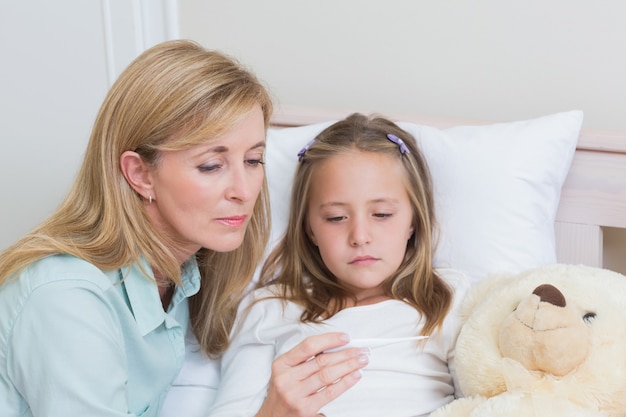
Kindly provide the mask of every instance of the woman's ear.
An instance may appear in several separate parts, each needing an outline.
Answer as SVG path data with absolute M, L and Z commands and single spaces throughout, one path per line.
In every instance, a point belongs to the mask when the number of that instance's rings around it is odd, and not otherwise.
M 151 172 L 147 163 L 143 161 L 143 160 L 139 154 L 133 151 L 125 151 L 120 157 L 120 168 L 126 180 L 133 189 L 146 200 L 152 200 L 153 194 L 153 189 Z

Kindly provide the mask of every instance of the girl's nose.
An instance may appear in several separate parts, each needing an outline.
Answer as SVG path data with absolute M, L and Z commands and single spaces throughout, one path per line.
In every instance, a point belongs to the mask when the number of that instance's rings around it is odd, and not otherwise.
M 367 221 L 360 219 L 353 220 L 354 221 L 350 236 L 350 245 L 355 247 L 367 244 L 371 242 L 371 238 L 368 226 Z

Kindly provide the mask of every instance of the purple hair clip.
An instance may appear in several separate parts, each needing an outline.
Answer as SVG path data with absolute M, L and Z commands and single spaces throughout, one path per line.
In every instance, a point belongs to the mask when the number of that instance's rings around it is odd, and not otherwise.
M 314 144 L 315 140 L 316 139 L 312 139 L 299 151 L 297 155 L 299 163 L 300 162 L 301 162 L 305 154 L 312 145 Z
M 410 154 L 410 152 L 403 140 L 396 136 L 392 134 L 387 134 L 387 138 L 392 142 L 396 144 L 399 147 L 401 154 Z

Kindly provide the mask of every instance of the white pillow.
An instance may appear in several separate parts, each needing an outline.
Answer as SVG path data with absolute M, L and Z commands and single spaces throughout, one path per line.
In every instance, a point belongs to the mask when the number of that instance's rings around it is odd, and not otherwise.
M 571 164 L 583 118 L 582 111 L 569 111 L 523 121 L 476 126 L 460 126 L 448 129 L 442 129 L 406 122 L 397 123 L 413 135 L 428 162 L 433 178 L 437 216 L 440 227 L 439 243 L 435 255 L 435 266 L 464 270 L 475 282 L 494 272 L 515 272 L 556 262 L 554 223 L 562 186 Z M 272 212 L 272 238 L 273 244 L 284 233 L 288 216 L 291 182 L 297 163 L 296 152 L 331 122 L 293 128 L 268 130 L 266 162 Z
M 267 135 L 267 146 L 265 154 L 265 163 L 266 173 L 269 189 L 272 223 L 270 242 L 270 249 L 281 238 L 286 229 L 289 213 L 290 197 L 293 177 L 298 163 L 297 155 L 301 148 L 325 128 L 331 125 L 333 121 L 291 128 L 269 128 Z

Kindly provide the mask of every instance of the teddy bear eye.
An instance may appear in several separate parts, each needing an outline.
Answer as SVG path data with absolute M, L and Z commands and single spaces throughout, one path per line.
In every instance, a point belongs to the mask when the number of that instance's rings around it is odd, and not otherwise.
M 589 323 L 593 322 L 596 317 L 596 313 L 591 312 L 589 313 L 588 313 L 583 316 L 583 320 L 585 323 Z

